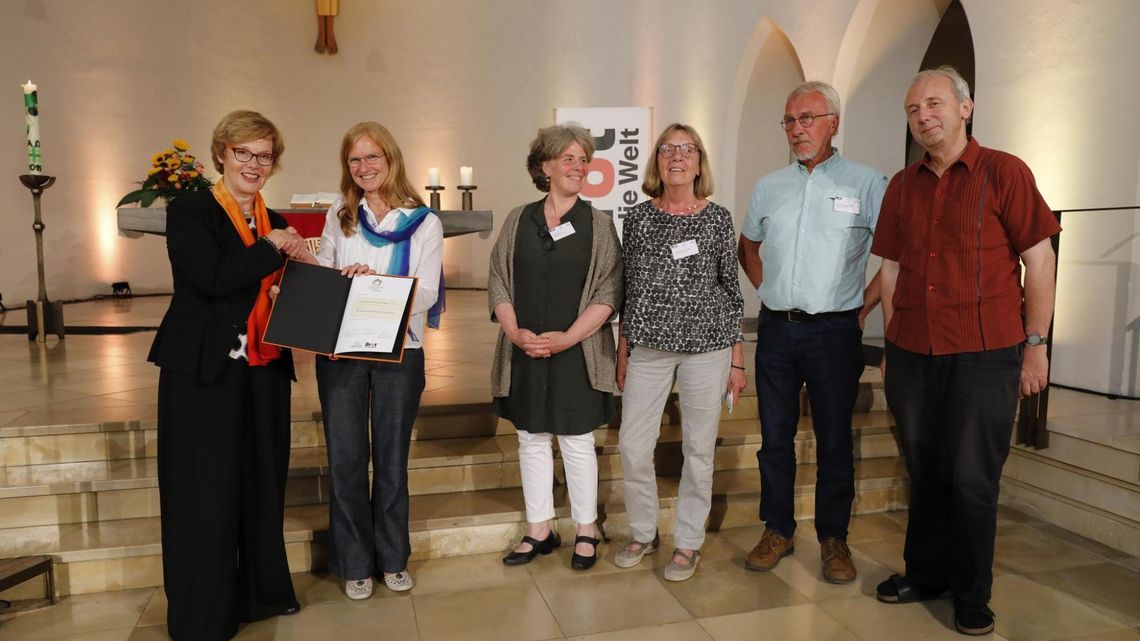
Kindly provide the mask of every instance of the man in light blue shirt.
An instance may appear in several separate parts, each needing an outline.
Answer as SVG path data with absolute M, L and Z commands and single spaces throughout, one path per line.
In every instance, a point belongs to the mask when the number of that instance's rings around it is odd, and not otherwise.
M 739 261 L 762 301 L 756 355 L 756 382 L 763 446 L 757 454 L 761 477 L 760 517 L 767 525 L 764 535 L 746 559 L 746 568 L 768 571 L 794 550 L 794 493 L 796 465 L 794 443 L 800 411 L 800 390 L 806 382 L 817 444 L 816 525 L 825 579 L 835 583 L 853 582 L 857 575 L 846 540 L 854 488 L 851 418 L 863 369 L 862 338 L 865 271 L 873 234 L 887 180 L 878 170 L 842 158 L 830 144 L 838 130 L 840 106 L 837 91 L 823 82 L 807 82 L 791 92 L 781 122 L 796 162 L 758 180 L 739 241 Z M 866 295 L 867 310 L 877 302 L 877 275 Z

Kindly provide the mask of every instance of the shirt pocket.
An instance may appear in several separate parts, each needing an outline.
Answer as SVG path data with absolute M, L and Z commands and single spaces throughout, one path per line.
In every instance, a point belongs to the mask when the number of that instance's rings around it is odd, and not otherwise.
M 865 211 L 859 192 L 854 189 L 842 187 L 835 187 L 828 191 L 823 207 L 825 211 L 823 213 L 828 221 L 828 228 L 839 229 L 849 229 L 854 228 L 871 230 L 870 211 Z M 858 213 L 850 213 L 849 208 L 858 208 Z

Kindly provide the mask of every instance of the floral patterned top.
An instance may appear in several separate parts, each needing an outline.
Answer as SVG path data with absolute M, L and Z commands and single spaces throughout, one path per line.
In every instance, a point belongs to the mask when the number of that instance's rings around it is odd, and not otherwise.
M 731 213 L 720 205 L 710 202 L 704 209 L 691 215 L 675 215 L 661 210 L 646 200 L 629 210 L 624 222 L 622 251 L 625 264 L 625 303 L 622 317 L 624 334 L 629 344 L 682 353 L 702 353 L 725 348 L 742 341 L 743 301 L 738 282 L 735 234 Z

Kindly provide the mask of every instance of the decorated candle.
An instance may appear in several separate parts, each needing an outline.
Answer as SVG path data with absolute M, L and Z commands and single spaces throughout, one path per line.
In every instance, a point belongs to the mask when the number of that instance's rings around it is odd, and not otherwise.
M 440 171 L 438 167 L 430 167 L 428 170 L 428 185 L 433 187 L 440 186 Z
M 38 109 L 37 86 L 29 80 L 23 87 L 26 122 L 28 169 L 31 174 L 41 174 L 43 170 L 38 119 Z
M 473 168 L 469 166 L 460 166 L 460 173 L 459 184 L 462 186 L 474 186 L 473 175 Z

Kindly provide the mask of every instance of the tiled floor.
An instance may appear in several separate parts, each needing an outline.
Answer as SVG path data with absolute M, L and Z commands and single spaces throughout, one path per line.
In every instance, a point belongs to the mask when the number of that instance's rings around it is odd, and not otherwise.
M 760 527 L 730 529 L 708 535 L 700 570 L 692 581 L 675 585 L 661 578 L 667 555 L 660 552 L 629 571 L 612 565 L 617 542 L 602 546 L 602 560 L 588 573 L 571 572 L 568 547 L 522 568 L 505 568 L 496 554 L 414 562 L 409 568 L 418 583 L 413 592 L 397 595 L 381 588 L 366 602 L 349 602 L 331 576 L 303 573 L 293 577 L 304 610 L 296 616 L 260 622 L 243 628 L 238 639 L 345 639 L 496 640 L 588 639 L 594 641 L 775 639 L 782 640 L 934 640 L 963 638 L 953 630 L 950 602 L 887 606 L 874 600 L 874 584 L 902 567 L 901 553 L 906 513 L 855 516 L 849 538 L 861 575 L 852 585 L 836 586 L 819 580 L 820 562 L 810 521 L 797 532 L 797 552 L 768 574 L 745 571 L 742 558 L 760 536 Z M 1003 509 L 999 523 L 993 602 L 999 639 L 1109 641 L 1140 640 L 1140 560 L 1019 513 Z M 45 344 L 29 343 L 23 335 L 0 334 L 0 427 L 153 419 L 158 371 L 144 360 L 153 332 L 49 339 Z M 161 588 L 69 596 L 54 608 L 0 618 L 0 639 L 112 641 L 165 638 L 165 599 Z M 428 389 L 425 400 L 487 401 L 488 359 L 496 333 L 484 307 L 484 292 L 450 292 L 444 331 L 427 334 Z M 1049 412 L 1056 417 L 1096 417 L 1080 424 L 1108 426 L 1114 439 L 1140 435 L 1140 405 L 1054 389 Z M 155 326 L 169 299 L 157 297 L 68 305 L 64 313 L 69 324 Z M 318 409 L 310 356 L 301 356 L 293 399 L 294 413 L 309 414 Z M 22 310 L 0 315 L 0 325 L 23 324 Z
M 396 594 L 379 587 L 371 600 L 349 602 L 333 577 L 316 574 L 294 574 L 294 583 L 303 608 L 300 614 L 245 626 L 236 638 L 254 640 L 375 638 L 430 641 L 487 641 L 567 639 L 597 641 L 778 639 L 782 641 L 932 641 L 963 638 L 953 630 L 950 601 L 886 606 L 873 599 L 874 584 L 900 568 L 905 512 L 855 516 L 849 540 L 861 575 L 855 583 L 841 586 L 822 582 L 812 523 L 801 524 L 796 551 L 769 574 L 745 571 L 742 558 L 760 536 L 761 527 L 737 528 L 709 534 L 698 573 L 687 583 L 669 583 L 661 577 L 667 554 L 657 553 L 632 570 L 622 570 L 611 564 L 617 543 L 603 545 L 600 563 L 590 572 L 570 571 L 568 546 L 525 567 L 505 568 L 496 554 L 412 562 L 410 569 L 418 584 L 411 593 Z M 1063 541 L 1052 526 L 1003 509 L 999 522 L 997 567 L 992 605 L 997 615 L 995 639 L 1113 641 L 1140 640 L 1140 577 L 1134 557 L 1103 557 L 1104 546 L 1069 535 Z M 165 596 L 160 588 L 67 597 L 55 608 L 0 619 L 0 640 L 77 640 L 115 641 L 165 639 Z

